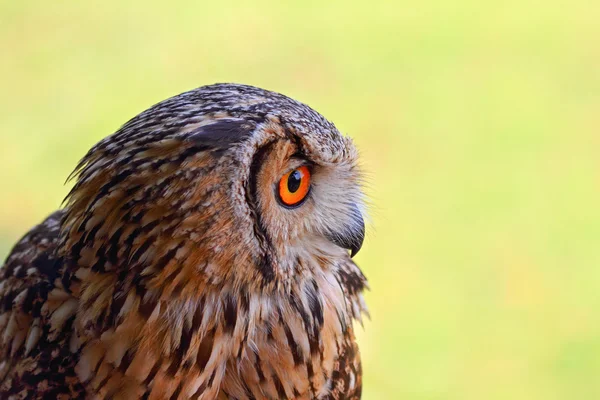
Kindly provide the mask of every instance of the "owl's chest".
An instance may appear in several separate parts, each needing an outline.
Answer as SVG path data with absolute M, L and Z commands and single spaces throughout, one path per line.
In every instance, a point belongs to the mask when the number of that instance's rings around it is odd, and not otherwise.
M 335 363 L 347 332 L 348 317 L 335 307 L 338 302 L 331 301 L 325 297 L 300 299 L 298 302 L 279 307 L 265 319 L 257 323 L 255 328 L 250 330 L 238 356 L 231 359 L 228 363 L 222 386 L 223 393 L 230 398 L 241 399 L 313 399 L 322 398 L 329 390 Z

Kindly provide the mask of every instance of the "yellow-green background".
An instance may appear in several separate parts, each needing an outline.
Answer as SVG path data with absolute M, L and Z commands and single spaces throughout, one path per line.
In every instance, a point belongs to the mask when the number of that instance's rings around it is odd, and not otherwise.
M 364 399 L 523 399 L 600 399 L 600 4 L 596 1 L 509 0 L 505 1 L 439 0 L 380 2 L 204 2 L 104 1 L 92 2 L 0 1 L 0 255 L 3 259 L 17 238 L 59 205 L 68 188 L 62 184 L 78 160 L 91 145 L 152 104 L 183 91 L 209 83 L 235 81 L 279 91 L 310 104 L 356 140 L 370 178 L 372 229 L 358 260 L 371 282 L 367 299 L 373 317 L 359 334 L 364 358 Z

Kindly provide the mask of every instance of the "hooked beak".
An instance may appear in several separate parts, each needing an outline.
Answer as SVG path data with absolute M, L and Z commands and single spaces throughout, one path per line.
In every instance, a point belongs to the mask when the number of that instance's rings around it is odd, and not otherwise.
M 347 226 L 344 232 L 332 232 L 327 235 L 330 241 L 343 248 L 350 250 L 351 257 L 353 257 L 358 253 L 362 246 L 365 235 L 365 224 L 361 212 L 355 204 L 352 209 L 352 221 Z

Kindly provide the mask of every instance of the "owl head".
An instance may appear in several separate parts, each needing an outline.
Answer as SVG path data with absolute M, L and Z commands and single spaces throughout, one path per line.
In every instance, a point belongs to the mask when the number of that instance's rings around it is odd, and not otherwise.
M 360 249 L 364 238 L 364 205 L 357 151 L 350 138 L 343 136 L 334 125 L 308 106 L 282 95 L 254 87 L 234 84 L 215 84 L 184 93 L 157 104 L 126 123 L 120 130 L 95 145 L 82 160 L 74 173 L 77 180 L 67 200 L 62 249 L 65 258 L 92 273 L 116 272 L 117 284 L 135 286 L 139 291 L 158 288 L 175 293 L 208 285 L 280 290 L 299 280 L 352 261 L 351 257 Z

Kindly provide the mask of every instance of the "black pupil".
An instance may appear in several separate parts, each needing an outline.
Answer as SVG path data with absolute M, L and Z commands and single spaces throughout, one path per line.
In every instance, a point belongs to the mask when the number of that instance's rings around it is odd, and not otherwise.
M 301 183 L 302 175 L 300 171 L 296 170 L 289 175 L 287 183 L 288 189 L 290 193 L 295 193 L 299 188 Z

